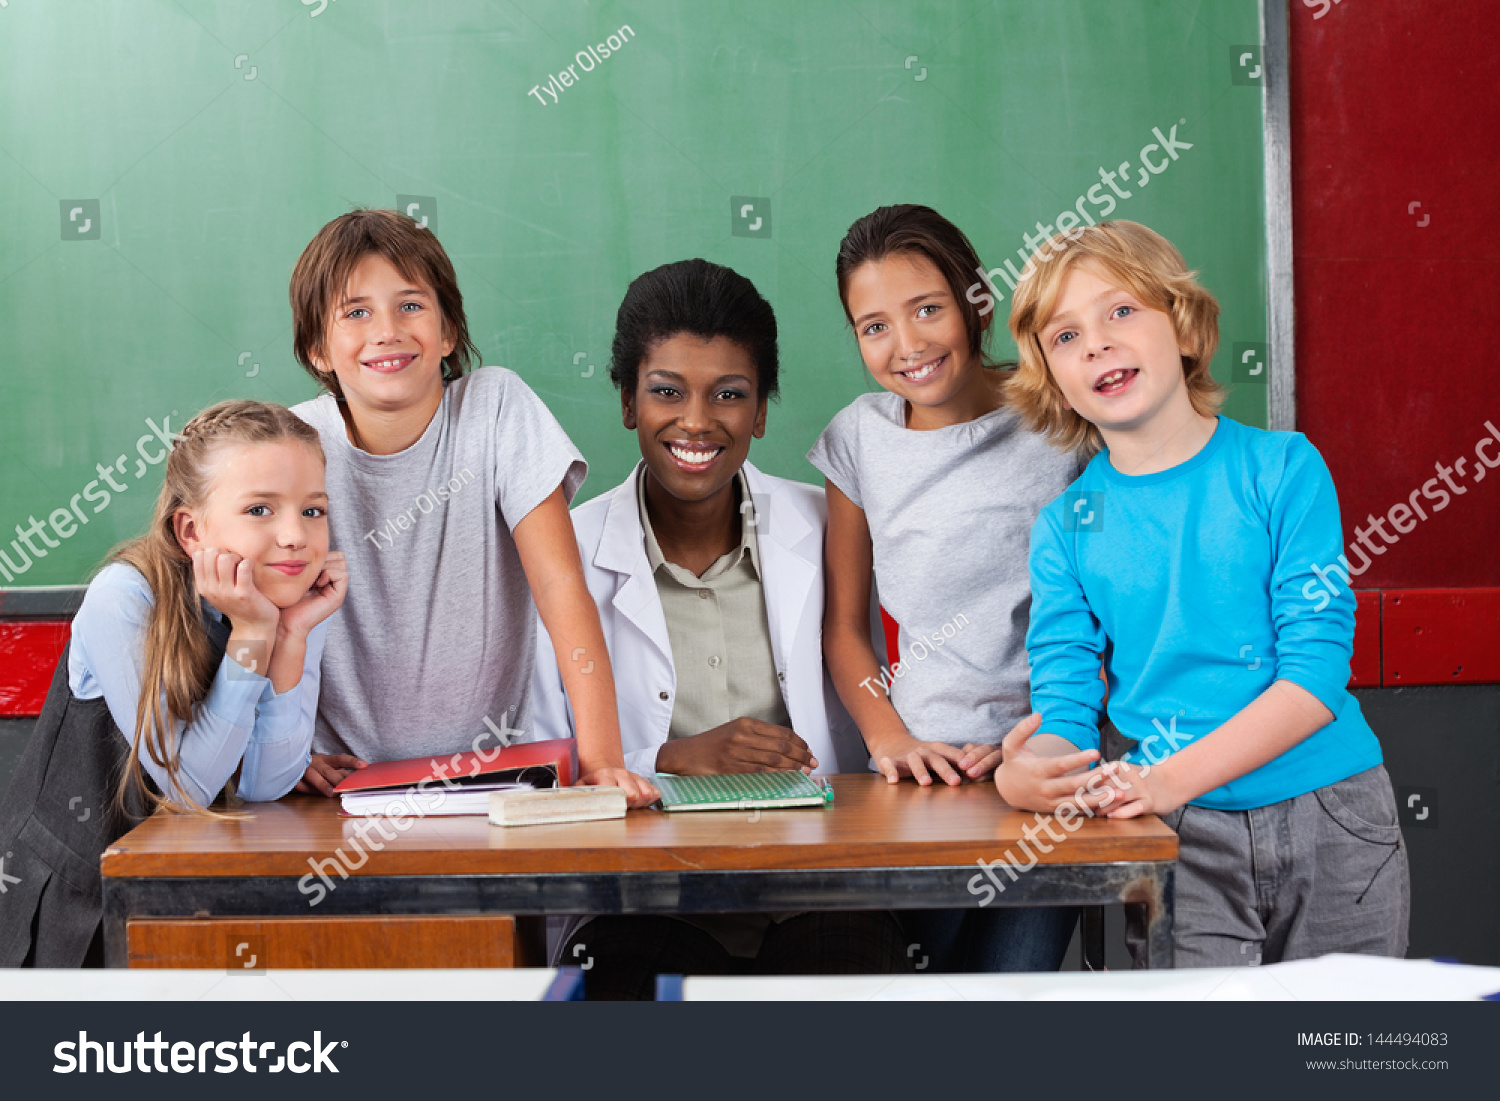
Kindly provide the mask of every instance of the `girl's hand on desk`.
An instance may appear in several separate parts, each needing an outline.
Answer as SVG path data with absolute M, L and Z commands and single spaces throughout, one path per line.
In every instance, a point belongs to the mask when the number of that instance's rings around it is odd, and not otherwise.
M 622 767 L 601 767 L 585 773 L 579 779 L 580 785 L 603 785 L 619 787 L 625 792 L 627 799 L 627 806 L 631 808 L 640 808 L 649 806 L 660 799 L 660 793 L 655 786 L 643 778 Z
M 1092 749 L 1077 751 L 1056 735 L 1042 735 L 1044 748 L 1060 751 L 1053 755 L 1039 753 L 1029 741 L 1041 724 L 1041 715 L 1034 713 L 1014 726 L 1002 742 L 1003 762 L 994 772 L 994 781 L 1000 795 L 1011 806 L 1018 809 L 1052 812 L 1064 803 L 1076 802 L 1080 799 L 1093 803 L 1099 801 L 1102 793 L 1081 794 L 1080 773 L 1099 757 L 1099 751 Z
M 293 788 L 294 792 L 306 794 L 320 794 L 330 798 L 335 795 L 333 788 L 350 772 L 367 767 L 367 762 L 355 756 L 347 754 L 325 754 L 313 753 L 308 767 L 302 780 Z
M 966 750 L 942 742 L 920 741 L 905 734 L 902 741 L 889 741 L 871 749 L 878 769 L 890 783 L 896 783 L 904 776 L 914 777 L 921 786 L 930 786 L 933 782 L 931 773 L 935 772 L 947 785 L 954 786 L 963 784 L 963 777 L 954 766 L 965 757 Z
M 981 780 L 990 776 L 1001 763 L 1003 759 L 1003 751 L 999 745 L 974 743 L 963 746 L 963 756 L 958 763 L 958 768 L 973 780 Z

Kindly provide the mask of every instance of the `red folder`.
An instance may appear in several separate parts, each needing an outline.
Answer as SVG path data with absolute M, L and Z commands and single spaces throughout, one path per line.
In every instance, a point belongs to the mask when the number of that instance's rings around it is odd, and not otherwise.
M 492 749 L 457 752 L 446 758 L 426 757 L 375 763 L 350 773 L 333 790 L 341 794 L 387 788 L 411 788 L 427 780 L 437 781 L 445 777 L 451 782 L 531 781 L 539 786 L 547 786 L 547 779 L 557 786 L 572 786 L 577 774 L 575 739 L 569 738 L 515 744 L 496 751 Z

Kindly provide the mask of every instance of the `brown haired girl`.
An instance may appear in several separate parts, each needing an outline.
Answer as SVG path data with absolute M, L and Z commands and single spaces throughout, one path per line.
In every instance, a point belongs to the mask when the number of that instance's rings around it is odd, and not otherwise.
M 882 208 L 853 223 L 840 248 L 836 268 L 840 294 L 862 358 L 881 392 L 863 394 L 836 416 L 807 457 L 825 474 L 828 511 L 823 649 L 832 682 L 863 735 L 876 767 L 894 784 L 907 775 L 928 786 L 934 774 L 950 785 L 982 779 L 995 771 L 1002 735 L 1030 710 L 1025 640 L 1030 594 L 1027 566 L 1029 532 L 1036 516 L 1076 475 L 1078 464 L 1027 427 L 1008 401 L 1009 374 L 986 361 L 983 345 L 991 319 L 965 297 L 964 285 L 981 263 L 959 228 L 928 207 L 904 205 Z M 941 970 L 1045 970 L 1059 967 L 1075 919 L 1074 910 L 998 909 L 905 913 L 909 934 Z M 869 612 L 872 580 L 885 610 L 899 625 L 898 650 L 882 669 L 872 645 Z
M 274 800 L 290 790 L 308 766 L 326 621 L 342 602 L 348 580 L 341 555 L 329 552 L 323 455 L 317 433 L 285 408 L 247 400 L 214 405 L 189 422 L 173 445 L 149 531 L 116 549 L 87 589 L 49 695 L 0 809 L 0 850 L 6 853 L 7 892 L 0 896 L 0 966 L 74 966 L 98 957 L 100 905 L 99 854 L 152 808 L 203 813 L 222 791 L 244 800 Z

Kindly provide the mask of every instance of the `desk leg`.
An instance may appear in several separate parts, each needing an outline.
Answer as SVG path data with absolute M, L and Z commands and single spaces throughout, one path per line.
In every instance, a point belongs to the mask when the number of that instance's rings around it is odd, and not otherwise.
M 1082 910 L 1080 929 L 1080 942 L 1083 969 L 1087 971 L 1101 971 L 1105 969 L 1106 948 L 1105 943 L 1105 912 L 1103 906 L 1085 906 Z
M 1152 969 L 1171 969 L 1174 965 L 1173 921 L 1174 917 L 1174 863 L 1157 866 L 1143 882 L 1148 888 L 1143 897 L 1130 900 L 1126 905 L 1139 908 L 1139 920 L 1145 931 L 1142 960 L 1136 965 Z
M 103 881 L 102 897 L 103 903 L 103 931 L 105 966 L 109 968 L 124 968 L 128 966 L 128 949 L 125 906 L 118 889 L 114 887 L 110 879 L 106 877 Z

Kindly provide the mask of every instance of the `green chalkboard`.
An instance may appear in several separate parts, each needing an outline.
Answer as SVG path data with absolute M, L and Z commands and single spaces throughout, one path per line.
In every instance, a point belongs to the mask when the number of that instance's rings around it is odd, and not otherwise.
M 1263 128 L 1258 0 L 1018 0 L 988 4 L 917 2 L 479 2 L 392 0 L 10 0 L 0 11 L 0 325 L 6 361 L 0 377 L 0 547 L 20 566 L 15 526 L 42 552 L 0 586 L 77 584 L 113 543 L 140 531 L 161 481 L 152 422 L 170 430 L 213 401 L 240 395 L 294 404 L 315 391 L 292 358 L 286 284 L 297 254 L 322 223 L 354 206 L 417 206 L 453 256 L 483 362 L 515 368 L 552 409 L 592 463 L 585 498 L 617 484 L 638 454 L 605 373 L 614 314 L 629 279 L 664 262 L 700 255 L 746 273 L 777 309 L 782 331 L 783 395 L 751 457 L 769 472 L 816 482 L 803 454 L 838 408 L 871 387 L 840 312 L 831 266 L 844 229 L 875 206 L 904 201 L 932 204 L 971 235 L 987 265 L 1019 264 L 1025 234 L 1078 206 L 1101 218 L 1107 172 L 1127 161 L 1113 215 L 1149 223 L 1179 245 L 1225 308 L 1215 376 L 1236 386 L 1225 411 L 1251 424 L 1266 424 L 1266 389 L 1252 364 L 1267 338 Z

